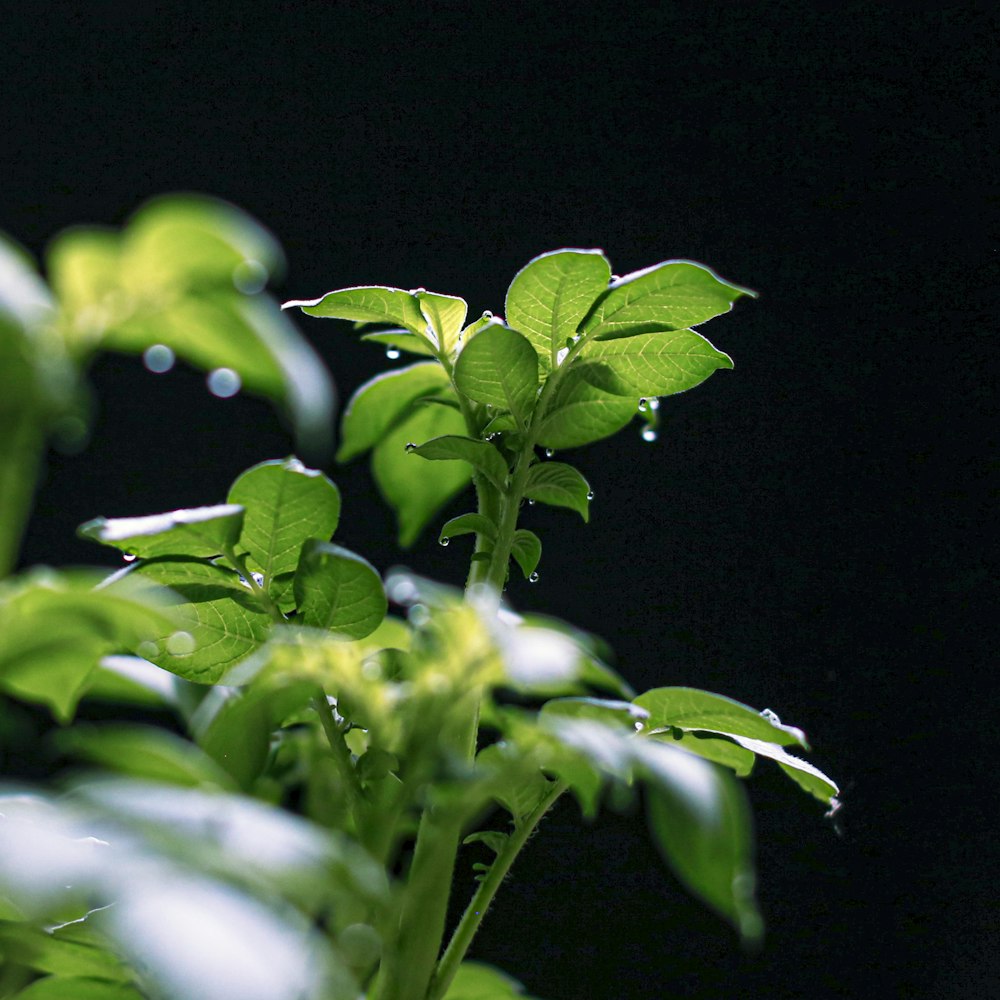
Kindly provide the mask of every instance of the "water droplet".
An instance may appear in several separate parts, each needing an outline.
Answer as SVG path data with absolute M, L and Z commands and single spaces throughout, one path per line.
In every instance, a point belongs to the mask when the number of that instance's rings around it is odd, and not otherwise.
M 644 398 L 640 398 L 638 402 L 638 408 L 639 412 L 646 412 L 647 408 L 647 400 Z
M 400 356 L 400 349 L 394 345 L 388 345 L 386 348 L 385 355 L 388 360 L 397 360 Z
M 207 384 L 210 392 L 218 398 L 230 398 L 238 393 L 242 385 L 241 379 L 238 373 L 231 369 L 222 367 L 214 370 L 207 376 Z
M 616 274 L 612 274 L 609 279 L 613 282 L 619 281 L 621 277 L 621 276 Z
M 538 572 L 534 571 L 529 575 L 528 579 L 530 583 L 534 583 L 538 582 L 539 578 L 540 578 Z
M 444 536 L 439 539 L 439 544 L 445 547 L 450 544 L 450 537 Z
M 424 626 L 430 621 L 430 613 L 427 607 L 422 604 L 414 604 L 410 609 L 408 613 L 408 619 L 415 627 L 419 628 Z
M 418 287 L 410 290 L 410 295 L 418 295 L 427 293 L 425 287 Z
M 418 446 L 412 442 L 408 442 L 405 446 L 405 451 L 409 453 L 415 451 Z
M 155 344 L 146 349 L 143 355 L 143 363 L 150 372 L 159 374 L 170 371 L 175 363 L 175 355 L 172 349 L 162 344 Z
M 536 502 L 534 498 L 528 498 L 527 502 L 529 506 L 534 506 Z
M 555 450 L 551 448 L 546 448 L 545 453 L 546 457 L 551 458 L 555 455 Z
M 501 437 L 500 432 L 492 432 L 486 436 L 486 440 L 491 442 L 496 440 Z
M 254 581 L 258 586 L 263 586 L 264 578 L 262 573 L 255 572 L 251 574 Z
M 185 631 L 178 631 L 169 636 L 166 641 L 166 651 L 172 655 L 188 655 L 195 651 L 196 645 L 194 637 L 189 633 Z
M 658 410 L 660 406 L 660 402 L 658 398 L 653 397 L 647 400 L 648 405 L 650 410 L 654 411 Z
M 407 605 L 415 601 L 418 595 L 418 590 L 412 579 L 405 575 L 392 575 L 388 583 L 388 596 L 396 604 Z
M 489 310 L 485 310 L 482 315 L 482 319 L 486 321 L 492 320 L 494 318 L 494 314 Z
M 234 269 L 232 275 L 233 284 L 239 291 L 245 294 L 256 294 L 262 291 L 267 283 L 269 275 L 266 267 L 257 260 L 249 259 L 238 264 Z
M 135 554 L 127 552 L 123 554 L 123 560 L 127 563 L 133 562 L 138 558 Z
M 136 654 L 142 658 L 150 660 L 157 656 L 159 651 L 157 644 L 151 641 L 142 641 L 136 649 Z
M 642 430 L 641 434 L 642 440 L 649 442 L 653 442 L 657 440 L 658 434 L 654 428 L 650 427 L 647 427 Z
M 592 501 L 594 498 L 594 492 L 591 490 L 589 490 L 586 495 L 586 497 L 588 501 Z
M 760 713 L 761 716 L 773 725 L 780 726 L 781 724 L 779 716 L 772 710 L 765 708 Z

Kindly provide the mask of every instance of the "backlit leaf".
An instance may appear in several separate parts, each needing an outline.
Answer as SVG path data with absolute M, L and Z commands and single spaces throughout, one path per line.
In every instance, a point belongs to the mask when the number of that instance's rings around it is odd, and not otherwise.
M 590 485 L 578 470 L 568 464 L 556 462 L 536 463 L 530 470 L 524 492 L 524 496 L 547 504 L 571 509 L 579 513 L 586 523 L 589 519 Z
M 283 309 L 297 307 L 310 316 L 389 324 L 405 328 L 419 337 L 424 338 L 427 321 L 421 312 L 416 294 L 401 289 L 382 286 L 358 286 L 332 291 L 314 300 L 293 300 L 283 304 Z
M 538 359 L 534 348 L 524 336 L 504 326 L 488 326 L 464 346 L 455 367 L 455 381 L 460 391 L 473 400 L 508 411 L 522 424 L 528 420 L 536 402 L 538 385 Z
M 452 435 L 432 439 L 416 447 L 412 453 L 429 460 L 464 460 L 480 471 L 500 490 L 504 490 L 507 484 L 508 474 L 507 464 L 497 449 L 491 443 L 458 435 Z
M 462 298 L 423 291 L 416 294 L 421 313 L 431 327 L 440 348 L 444 353 L 450 355 L 456 346 L 467 315 L 467 303 Z
M 386 615 L 387 601 L 380 576 L 368 562 L 356 554 L 327 542 L 311 540 L 304 545 L 294 584 L 296 600 L 302 624 L 331 631 L 355 639 L 370 635 Z
M 537 440 L 540 445 L 555 449 L 561 449 L 582 446 L 612 435 L 631 421 L 636 413 L 636 398 L 623 396 L 617 390 L 621 387 L 611 371 L 596 363 L 574 365 L 558 387 L 541 425 Z M 608 391 L 609 386 L 615 388 L 615 392 Z

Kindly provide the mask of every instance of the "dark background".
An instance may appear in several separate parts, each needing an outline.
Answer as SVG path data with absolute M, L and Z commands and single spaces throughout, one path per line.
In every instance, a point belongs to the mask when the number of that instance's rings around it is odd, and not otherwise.
M 688 997 L 968 997 L 988 995 L 999 970 L 993 731 L 998 705 L 991 631 L 997 452 L 991 395 L 997 252 L 995 22 L 983 6 L 942 4 L 916 13 L 856 3 L 525 5 L 300 3 L 231 5 L 42 3 L 4 17 L 0 70 L 0 226 L 38 254 L 61 227 L 82 222 L 119 225 L 147 196 L 180 189 L 212 193 L 240 205 L 274 230 L 290 260 L 278 297 L 313 297 L 346 284 L 379 283 L 454 293 L 500 313 L 510 276 L 537 253 L 563 246 L 603 247 L 619 274 L 672 257 L 694 258 L 762 294 L 704 329 L 737 363 L 693 392 L 664 401 L 661 440 L 644 445 L 635 427 L 573 456 L 597 491 L 591 524 L 539 505 L 525 514 L 546 545 L 539 584 L 511 583 L 514 606 L 557 614 L 606 637 L 636 688 L 683 682 L 774 709 L 809 732 L 817 761 L 844 785 L 843 836 L 779 774 L 762 765 L 750 788 L 758 822 L 760 893 L 769 935 L 760 954 L 743 955 L 729 930 L 680 891 L 646 844 L 640 816 L 604 818 L 587 828 L 567 803 L 543 826 L 486 922 L 473 954 L 503 966 L 547 1000 Z M 81 456 L 50 456 L 24 552 L 24 563 L 108 563 L 104 553 L 73 538 L 81 520 L 217 502 L 243 467 L 291 451 L 291 438 L 267 406 L 252 399 L 214 400 L 191 370 L 153 377 L 135 360 L 107 357 L 92 370 L 98 401 L 92 446 Z M 364 464 L 331 470 L 346 496 L 340 540 L 384 568 L 398 561 L 389 513 L 376 501 Z M 386 362 L 339 325 L 301 318 L 299 325 L 324 355 L 344 396 Z M 464 576 L 462 545 L 442 550 L 429 539 L 404 556 L 414 570 L 457 584 Z

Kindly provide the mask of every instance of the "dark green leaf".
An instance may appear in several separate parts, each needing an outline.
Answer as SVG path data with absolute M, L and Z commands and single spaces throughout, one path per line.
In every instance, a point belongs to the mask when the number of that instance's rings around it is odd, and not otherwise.
M 498 854 L 503 850 L 509 839 L 509 834 L 498 831 L 478 831 L 465 837 L 462 842 L 465 846 L 474 843 L 484 843 L 494 854 Z
M 564 507 L 578 512 L 586 523 L 589 519 L 589 505 L 591 493 L 589 484 L 579 471 L 569 464 L 555 462 L 537 463 L 530 469 L 524 493 L 526 497 L 551 505 Z
M 808 750 L 804 732 L 794 727 L 782 725 L 772 711 L 758 712 L 748 706 L 723 696 L 687 687 L 665 687 L 650 690 L 637 697 L 633 702 L 650 712 L 647 729 L 665 728 L 675 726 L 683 730 L 698 730 L 756 739 L 785 746 L 797 743 Z
M 610 371 L 597 363 L 577 364 L 573 366 L 559 386 L 550 403 L 538 436 L 538 444 L 555 449 L 578 447 L 612 435 L 626 425 L 636 415 L 636 399 L 632 396 L 625 397 L 618 391 L 621 387 Z
M 49 976 L 35 981 L 29 986 L 11 997 L 11 1000 L 143 1000 L 143 996 L 133 987 L 125 983 L 95 979 L 55 976 Z
M 351 398 L 343 417 L 341 430 L 342 442 L 336 460 L 344 462 L 374 447 L 404 416 L 415 400 L 430 393 L 444 389 L 449 385 L 448 375 L 438 362 L 423 362 L 377 376 L 360 387 Z
M 216 684 L 230 668 L 257 648 L 268 636 L 272 623 L 271 618 L 261 610 L 248 587 L 242 584 L 236 574 L 222 567 L 202 562 L 182 560 L 161 560 L 137 564 L 129 575 L 168 587 L 183 600 L 176 608 L 176 632 L 163 634 L 134 648 L 135 652 L 159 666 L 188 680 L 203 684 Z
M 532 260 L 513 279 L 506 297 L 506 318 L 511 327 L 524 334 L 534 346 L 545 371 L 556 367 L 558 353 L 576 333 L 577 328 L 600 294 L 606 290 L 610 277 L 610 265 L 600 250 L 579 250 L 567 249 L 544 254 Z
M 380 576 L 368 562 L 356 554 L 327 542 L 311 540 L 304 545 L 294 584 L 296 600 L 302 624 L 332 631 L 349 638 L 356 639 L 369 635 L 382 622 L 387 610 L 387 601 Z
M 305 314 L 318 317 L 343 319 L 366 322 L 385 323 L 404 328 L 424 339 L 427 321 L 421 312 L 418 299 L 414 293 L 395 288 L 380 286 L 358 286 L 332 291 L 315 300 L 295 300 L 284 303 L 283 308 L 300 307 Z
M 404 547 L 411 546 L 424 527 L 444 504 L 471 483 L 472 469 L 466 462 L 439 462 L 432 466 L 417 462 L 406 452 L 406 444 L 413 443 L 418 445 L 432 438 L 453 434 L 462 435 L 465 430 L 464 419 L 455 410 L 443 407 L 420 407 L 389 431 L 376 446 L 373 452 L 372 468 L 376 481 L 383 496 L 396 513 L 399 526 L 399 544 Z
M 530 578 L 534 572 L 540 560 L 542 548 L 540 538 L 528 529 L 517 529 L 514 534 L 511 555 L 520 567 L 525 578 Z
M 488 442 L 457 435 L 450 435 L 432 439 L 412 449 L 412 453 L 429 460 L 464 460 L 480 471 L 501 491 L 507 487 L 508 471 L 507 464 L 497 449 Z
M 458 339 L 467 315 L 467 304 L 462 298 L 422 291 L 416 294 L 421 313 L 430 327 L 441 350 L 447 355 L 451 355 L 458 343 Z
M 584 350 L 584 356 L 598 360 L 606 364 L 640 396 L 663 396 L 685 391 L 701 383 L 717 369 L 732 369 L 732 360 L 725 354 L 716 350 L 705 338 L 691 330 L 677 330 L 659 333 L 648 333 L 622 339 L 590 342 Z
M 228 503 L 241 505 L 246 512 L 240 544 L 249 554 L 252 568 L 262 572 L 269 592 L 276 596 L 273 586 L 275 576 L 293 571 L 297 566 L 302 545 L 307 538 L 329 539 L 338 525 L 341 506 L 340 491 L 323 473 L 307 468 L 295 458 L 260 463 L 240 475 L 229 490 Z
M 460 391 L 473 400 L 509 411 L 522 425 L 527 422 L 536 403 L 538 384 L 538 359 L 534 348 L 524 336 L 504 326 L 489 326 L 476 335 L 462 350 L 455 367 L 455 381 Z
M 475 513 L 467 513 L 451 519 L 443 525 L 439 537 L 441 541 L 462 535 L 472 533 L 481 534 L 491 541 L 495 540 L 496 532 L 496 526 L 486 516 Z
M 15 957 L 18 963 L 39 971 L 60 977 L 96 977 L 104 980 L 119 981 L 131 978 L 130 972 L 113 953 L 107 944 L 88 922 L 81 921 L 50 930 L 45 930 L 25 924 L 0 922 L 0 952 Z M 62 996 L 69 1000 L 73 995 L 65 992 Z
M 754 900 L 754 881 L 750 819 L 744 793 L 733 777 L 697 757 L 652 740 L 635 739 L 631 743 L 636 766 L 647 786 L 647 804 L 652 832 L 666 860 L 686 886 L 733 924 L 745 941 L 757 942 L 764 929 Z
M 180 510 L 162 514 L 124 518 L 96 518 L 80 526 L 77 531 L 80 536 L 145 559 L 169 556 L 212 557 L 235 547 L 244 524 L 244 507 L 232 503 L 228 504 Z
M 752 291 L 726 282 L 705 266 L 689 261 L 678 260 L 664 262 L 617 279 L 601 297 L 580 328 L 586 337 L 603 339 L 664 330 L 678 330 L 697 325 L 730 310 L 734 301 L 743 296 L 755 296 Z

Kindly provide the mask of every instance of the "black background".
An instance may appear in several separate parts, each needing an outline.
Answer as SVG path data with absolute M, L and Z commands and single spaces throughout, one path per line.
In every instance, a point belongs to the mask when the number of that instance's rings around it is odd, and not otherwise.
M 571 803 L 556 809 L 509 880 L 473 949 L 546 998 L 785 997 L 970 997 L 990 994 L 998 969 L 996 790 L 991 743 L 998 702 L 990 637 L 997 458 L 995 414 L 990 397 L 996 284 L 995 23 L 982 6 L 942 5 L 917 13 L 855 3 L 545 5 L 395 4 L 49 4 L 5 15 L 0 60 L 0 226 L 38 254 L 55 231 L 74 223 L 120 224 L 147 196 L 180 189 L 211 193 L 235 202 L 272 228 L 290 258 L 279 298 L 315 297 L 332 288 L 373 282 L 453 293 L 500 313 L 510 276 L 537 253 L 563 246 L 603 247 L 619 274 L 674 256 L 701 261 L 762 294 L 704 329 L 737 367 L 662 405 L 666 425 L 657 444 L 641 443 L 637 426 L 572 456 L 595 485 L 591 524 L 539 505 L 525 514 L 546 545 L 539 584 L 511 583 L 514 606 L 557 614 L 606 637 L 636 688 L 691 683 L 769 708 L 809 731 L 817 761 L 844 785 L 843 837 L 779 775 L 762 766 L 750 786 L 757 820 L 760 890 L 769 936 L 760 954 L 742 954 L 731 933 L 664 875 L 636 814 L 583 825 Z M 266 405 L 253 399 L 214 400 L 191 370 L 153 377 L 136 360 L 105 357 L 92 370 L 98 400 L 92 445 L 82 455 L 49 457 L 23 562 L 109 564 L 105 554 L 73 538 L 81 520 L 217 502 L 243 467 L 291 451 L 291 437 Z M 346 496 L 340 541 L 385 568 L 401 559 L 363 464 L 331 470 Z M 299 325 L 325 357 L 343 397 L 386 362 L 339 325 L 301 318 Z M 428 539 L 403 557 L 416 571 L 461 583 L 464 546 L 443 550 Z M 9 769 L 32 774 L 45 752 L 30 740 Z

